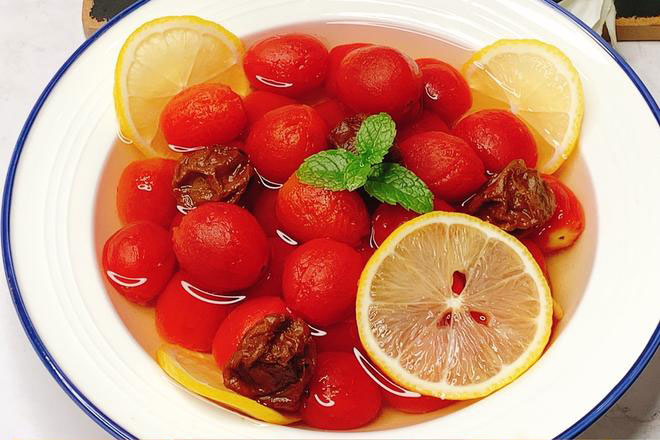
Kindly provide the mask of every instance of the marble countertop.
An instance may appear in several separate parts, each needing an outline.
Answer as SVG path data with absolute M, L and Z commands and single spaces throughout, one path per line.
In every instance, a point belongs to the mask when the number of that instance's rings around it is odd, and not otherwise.
M 3 128 L 0 132 L 0 170 L 6 168 L 21 127 L 36 99 L 55 71 L 84 39 L 80 19 L 81 0 L 0 0 L 0 119 Z M 62 391 L 43 366 L 29 344 L 17 318 L 5 282 L 0 287 L 0 357 L 0 387 L 3 391 L 3 408 L 0 414 L 0 437 L 40 439 L 54 438 L 71 439 L 105 439 L 110 437 L 79 409 Z M 608 413 L 582 434 L 581 438 L 597 439 L 610 438 L 643 439 L 660 438 L 660 357 L 656 355 L 639 379 L 611 409 Z M 660 42 L 636 43 L 620 43 L 618 49 L 637 71 L 656 98 L 660 101 Z

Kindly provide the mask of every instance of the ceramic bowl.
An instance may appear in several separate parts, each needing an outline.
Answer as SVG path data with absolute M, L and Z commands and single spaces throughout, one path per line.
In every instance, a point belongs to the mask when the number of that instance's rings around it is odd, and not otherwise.
M 657 231 L 660 206 L 657 202 L 657 165 L 660 161 L 660 111 L 635 73 L 612 49 L 584 25 L 550 1 L 510 0 L 251 0 L 154 0 L 137 2 L 83 44 L 54 76 L 29 116 L 13 156 L 6 183 L 2 216 L 4 263 L 17 312 L 35 349 L 62 388 L 98 423 L 117 438 L 541 438 L 574 437 L 596 419 L 631 385 L 658 346 L 660 298 L 654 281 L 660 254 L 660 235 Z M 566 313 L 543 357 L 519 379 L 487 398 L 462 404 L 429 417 L 397 419 L 394 415 L 360 432 L 345 433 L 266 425 L 223 409 L 174 385 L 153 360 L 154 327 L 140 326 L 153 312 L 128 304 L 105 284 L 97 263 L 100 246 L 118 224 L 114 210 L 114 186 L 122 166 L 134 155 L 130 146 L 113 146 L 117 133 L 112 98 L 113 70 L 118 51 L 126 37 L 143 22 L 160 16 L 193 14 L 219 22 L 242 37 L 291 27 L 335 35 L 335 43 L 364 40 L 396 45 L 405 33 L 412 56 L 435 55 L 424 51 L 447 40 L 463 50 L 445 54 L 460 64 L 468 52 L 502 38 L 537 38 L 560 47 L 574 62 L 584 84 L 586 110 L 579 150 L 560 172 L 585 205 L 588 228 L 573 250 L 550 260 L 553 288 Z M 356 32 L 336 32 L 351 25 Z

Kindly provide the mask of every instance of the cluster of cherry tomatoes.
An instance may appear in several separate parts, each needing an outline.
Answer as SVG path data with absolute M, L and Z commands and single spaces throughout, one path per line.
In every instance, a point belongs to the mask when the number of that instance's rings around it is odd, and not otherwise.
M 307 185 L 296 178 L 295 172 L 306 157 L 328 148 L 327 135 L 341 120 L 357 113 L 387 112 L 397 121 L 398 133 L 394 156 L 423 180 L 435 195 L 435 209 L 449 211 L 461 209 L 459 204 L 485 184 L 488 174 L 498 173 L 513 159 L 523 159 L 528 167 L 536 166 L 537 152 L 533 136 L 523 122 L 510 112 L 499 110 L 482 111 L 463 117 L 473 104 L 470 89 L 458 71 L 440 60 L 427 58 L 415 61 L 394 48 L 362 43 L 337 46 L 330 51 L 317 39 L 309 35 L 293 34 L 266 38 L 248 49 L 243 65 L 254 91 L 244 99 L 223 85 L 205 84 L 186 89 L 170 101 L 161 115 L 161 126 L 169 144 L 182 147 L 233 145 L 245 152 L 262 180 L 273 185 L 267 189 L 255 178 L 238 204 L 208 202 L 185 214 L 178 212 L 171 185 L 177 161 L 165 159 L 143 159 L 130 164 L 123 172 L 117 190 L 117 211 L 125 226 L 107 240 L 103 253 L 103 268 L 111 284 L 130 301 L 143 305 L 155 305 L 157 330 L 165 340 L 199 352 L 211 352 L 222 369 L 249 327 L 269 313 L 293 313 L 326 334 L 317 338 L 317 368 L 301 413 L 308 425 L 329 429 L 350 429 L 367 423 L 378 415 L 384 398 L 390 406 L 409 412 L 428 412 L 448 405 L 444 400 L 427 397 L 412 398 L 381 390 L 362 370 L 352 350 L 361 348 L 354 316 L 358 277 L 372 252 L 396 227 L 417 215 L 398 206 L 374 203 L 359 192 L 332 191 Z M 544 268 L 543 255 L 571 245 L 584 228 L 583 210 L 572 192 L 550 175 L 546 179 L 555 195 L 557 210 L 550 221 L 524 241 Z

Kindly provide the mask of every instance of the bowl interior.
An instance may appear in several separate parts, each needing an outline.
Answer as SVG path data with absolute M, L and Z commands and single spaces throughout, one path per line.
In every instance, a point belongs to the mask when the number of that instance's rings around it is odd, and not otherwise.
M 341 21 L 337 22 L 310 22 L 265 30 L 251 35 L 241 36 L 247 48 L 254 42 L 265 36 L 291 32 L 309 33 L 318 37 L 330 48 L 338 44 L 365 42 L 392 46 L 415 58 L 432 57 L 441 59 L 459 68 L 477 48 L 469 47 L 464 41 L 450 41 L 425 32 L 373 22 Z M 562 332 L 579 302 L 591 273 L 596 245 L 597 219 L 591 180 L 586 163 L 578 151 L 561 170 L 560 176 L 576 193 L 589 213 L 585 232 L 576 246 L 564 252 L 551 256 L 547 259 L 553 288 L 553 293 L 564 309 L 565 317 L 555 324 L 551 343 L 561 336 Z M 127 164 L 142 157 L 136 149 L 116 138 L 112 144 L 103 172 L 100 177 L 96 206 L 95 243 L 99 267 L 103 246 L 108 237 L 121 227 L 115 206 L 116 187 L 121 172 Z M 165 342 L 156 331 L 154 320 L 154 309 L 137 306 L 124 299 L 105 281 L 106 289 L 118 314 L 128 330 L 148 355 L 155 359 L 156 349 Z M 458 411 L 472 402 L 466 401 L 431 413 L 420 415 L 405 414 L 387 407 L 377 420 L 361 430 L 377 430 L 408 426 Z M 471 112 L 496 105 L 503 108 L 502 103 L 476 101 Z
M 223 0 L 151 0 L 105 28 L 73 56 L 48 87 L 27 124 L 10 175 L 5 211 L 5 260 L 19 314 L 46 366 L 88 413 L 118 438 L 546 438 L 559 435 L 585 415 L 592 421 L 611 399 L 599 404 L 613 389 L 622 390 L 634 375 L 628 372 L 643 351 L 648 354 L 658 343 L 648 338 L 657 331 L 660 296 L 650 278 L 660 260 L 660 235 L 654 233 L 660 213 L 655 192 L 660 140 L 656 105 L 643 95 L 633 76 L 591 36 L 547 2 L 523 0 L 323 0 Z M 98 265 L 99 246 L 119 226 L 113 206 L 118 173 L 135 157 L 133 147 L 113 144 L 118 133 L 112 101 L 113 71 L 117 54 L 128 35 L 143 22 L 162 16 L 194 14 L 219 22 L 242 37 L 252 38 L 261 33 L 300 26 L 327 39 L 329 44 L 359 40 L 376 41 L 399 47 L 413 56 L 427 56 L 437 49 L 439 57 L 460 65 L 470 51 L 502 38 L 537 38 L 559 47 L 574 63 L 582 78 L 587 108 L 578 153 L 561 169 L 562 179 L 581 197 L 587 216 L 587 230 L 573 250 L 549 259 L 554 291 L 566 312 L 546 353 L 525 374 L 493 395 L 411 426 L 350 433 L 322 432 L 266 425 L 225 410 L 176 387 L 151 358 L 158 342 L 148 310 L 129 305 L 105 284 Z M 465 49 L 450 51 L 444 41 Z

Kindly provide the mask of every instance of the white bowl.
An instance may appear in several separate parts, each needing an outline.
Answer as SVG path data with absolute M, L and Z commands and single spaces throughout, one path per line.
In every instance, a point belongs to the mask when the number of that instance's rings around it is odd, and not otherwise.
M 660 254 L 658 227 L 657 167 L 660 162 L 660 110 L 630 67 L 587 27 L 549 1 L 511 0 L 326 0 L 322 1 L 298 0 L 157 0 L 138 2 L 82 45 L 57 73 L 36 104 L 19 139 L 8 174 L 3 203 L 3 246 L 5 268 L 17 311 L 31 341 L 45 365 L 70 396 L 107 431 L 119 438 L 530 438 L 574 437 L 601 415 L 632 383 L 658 347 L 660 298 L 654 281 Z M 112 102 L 113 69 L 118 50 L 131 31 L 145 21 L 163 15 L 194 14 L 220 22 L 241 36 L 302 22 L 358 22 L 399 27 L 452 41 L 474 49 L 500 38 L 537 38 L 560 47 L 573 61 L 583 78 L 587 106 L 579 154 L 561 172 L 585 204 L 588 229 L 573 251 L 551 261 L 554 288 L 567 313 L 551 346 L 540 360 L 517 381 L 488 397 L 413 426 L 355 433 L 323 432 L 257 423 L 196 398 L 174 385 L 154 362 L 140 330 L 131 327 L 132 318 L 149 312 L 129 305 L 107 290 L 97 265 L 98 249 L 116 219 L 111 208 L 117 174 L 130 149 L 110 150 L 117 131 Z M 114 158 L 106 169 L 111 150 Z M 344 34 L 345 41 L 358 39 Z

